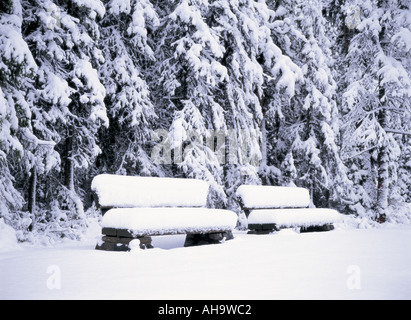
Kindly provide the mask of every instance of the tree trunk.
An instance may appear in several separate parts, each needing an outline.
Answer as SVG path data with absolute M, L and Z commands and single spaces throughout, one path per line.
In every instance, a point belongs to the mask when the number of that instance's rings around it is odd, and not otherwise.
M 377 158 L 377 186 L 376 221 L 380 223 L 386 222 L 386 211 L 388 207 L 389 183 L 389 161 L 388 148 L 387 143 L 383 141 L 381 146 L 379 146 Z M 381 105 L 384 105 L 386 100 L 385 97 L 386 92 L 384 87 L 381 83 L 381 75 L 378 81 L 378 97 Z M 386 110 L 382 109 L 378 115 L 378 123 L 384 131 L 387 126 L 387 119 Z M 382 45 L 385 35 L 385 28 L 383 25 L 379 33 L 379 43 Z M 378 5 L 380 8 L 384 6 L 384 0 L 378 2 Z
M 36 197 L 37 177 L 37 170 L 35 166 L 33 166 L 30 171 L 29 185 L 28 204 L 28 210 L 30 213 L 32 221 L 29 227 L 28 228 L 29 231 L 32 231 L 34 223 L 35 223 L 35 215 Z
M 72 159 L 72 157 L 73 139 L 71 135 L 67 138 L 65 145 L 65 149 L 64 170 L 64 184 L 70 191 L 74 191 L 74 163 Z
M 261 129 L 262 138 L 261 145 L 261 153 L 262 157 L 260 166 L 264 169 L 267 165 L 267 137 L 266 122 L 265 115 L 262 120 Z
M 389 160 L 386 143 L 383 141 L 383 145 L 379 147 L 377 158 L 377 192 L 376 215 L 376 220 L 381 223 L 386 222 L 386 211 L 388 206 L 389 182 L 389 171 L 388 173 L 389 165 Z M 378 119 L 381 126 L 384 128 L 386 123 L 386 115 L 384 110 L 382 110 L 379 115 Z

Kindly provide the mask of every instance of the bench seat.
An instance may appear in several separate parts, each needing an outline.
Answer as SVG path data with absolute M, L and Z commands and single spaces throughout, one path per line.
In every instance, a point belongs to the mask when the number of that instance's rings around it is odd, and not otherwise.
M 326 208 L 292 208 L 290 209 L 266 209 L 252 210 L 248 217 L 248 223 L 250 228 L 255 228 L 256 225 L 273 224 L 278 228 L 288 228 L 296 226 L 305 227 L 321 226 L 336 223 L 341 221 L 342 215 L 335 210 Z
M 197 208 L 184 207 L 172 208 L 157 208 L 150 207 L 146 208 L 116 208 L 108 210 L 103 217 L 101 223 L 103 228 L 125 229 L 130 231 L 134 236 L 155 235 L 200 233 L 219 232 L 230 231 L 235 228 L 237 221 L 237 216 L 235 212 L 221 209 Z

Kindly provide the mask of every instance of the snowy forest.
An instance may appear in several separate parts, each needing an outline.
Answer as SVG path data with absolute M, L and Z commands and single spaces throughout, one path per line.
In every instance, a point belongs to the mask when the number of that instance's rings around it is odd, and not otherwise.
M 133 175 L 198 178 L 210 183 L 208 206 L 218 208 L 228 208 L 241 215 L 236 190 L 240 184 L 299 186 L 309 189 L 313 206 L 334 208 L 343 214 L 352 215 L 376 224 L 385 222 L 408 223 L 411 219 L 411 13 L 410 0 L 78 0 L 0 0 L 0 218 L 15 229 L 20 241 L 32 241 L 37 235 L 78 238 L 86 227 L 88 216 L 97 214 L 90 188 L 92 178 L 101 173 Z

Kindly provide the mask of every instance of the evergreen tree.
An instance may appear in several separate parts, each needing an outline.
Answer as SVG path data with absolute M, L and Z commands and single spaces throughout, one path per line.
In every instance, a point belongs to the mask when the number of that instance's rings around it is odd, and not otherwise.
M 349 185 L 345 167 L 340 159 L 338 141 L 339 129 L 338 118 L 339 114 L 335 100 L 336 84 L 332 74 L 331 44 L 325 30 L 327 22 L 323 16 L 323 9 L 321 1 L 289 1 L 276 8 L 277 18 L 273 24 L 273 33 L 281 48 L 301 70 L 300 80 L 296 85 L 288 86 L 295 89 L 287 102 L 284 98 L 287 92 L 280 92 L 279 97 L 275 99 L 277 106 L 273 107 L 271 114 L 271 134 L 276 139 L 271 152 L 271 158 L 276 167 L 285 173 L 284 182 L 281 172 L 278 178 L 279 183 L 294 184 L 308 188 L 311 192 L 314 205 L 329 207 L 333 202 L 337 203 Z
M 55 127 L 58 120 L 64 121 L 67 114 L 64 111 L 70 101 L 68 85 L 50 70 L 50 64 L 44 50 L 44 46 L 48 46 L 47 53 L 54 48 L 55 43 L 48 44 L 58 23 L 57 6 L 51 2 L 47 1 L 40 2 L 36 1 L 23 1 L 23 9 L 24 21 L 22 30 L 24 39 L 30 48 L 36 62 L 39 67 L 31 84 L 25 88 L 28 96 L 28 102 L 31 113 L 31 120 L 35 143 L 31 143 L 29 148 L 24 149 L 33 151 L 26 159 L 24 167 L 20 169 L 18 181 L 20 187 L 26 196 L 27 202 L 27 210 L 31 218 L 31 224 L 29 230 L 33 232 L 43 232 L 50 219 L 45 216 L 50 216 L 50 208 L 49 204 L 53 202 L 53 187 L 49 186 L 49 181 L 53 181 L 52 176 L 54 170 L 59 170 L 60 156 L 54 148 L 60 137 Z M 23 235 L 23 237 L 32 237 L 31 233 Z
M 265 41 L 269 40 L 264 24 L 265 14 L 259 10 L 263 4 L 250 1 L 236 1 L 218 0 L 211 3 L 210 22 L 213 30 L 217 31 L 225 50 L 220 62 L 227 69 L 227 81 L 220 85 L 216 101 L 224 108 L 227 132 L 225 142 L 226 150 L 224 168 L 224 185 L 228 200 L 228 207 L 236 211 L 240 211 L 235 192 L 240 184 L 261 184 L 258 172 L 261 155 L 261 124 L 263 116 L 260 100 L 262 94 L 264 79 L 263 70 L 260 59 L 261 51 Z
M 155 107 L 160 120 L 158 127 L 170 131 L 166 138 L 170 142 L 168 146 L 172 151 L 173 174 L 193 178 L 198 178 L 208 181 L 211 186 L 211 205 L 221 206 L 226 201 L 221 181 L 222 170 L 218 158 L 205 140 L 209 138 L 210 130 L 225 130 L 225 121 L 222 107 L 216 100 L 214 96 L 219 84 L 226 80 L 227 72 L 218 60 L 222 57 L 224 50 L 218 39 L 216 32 L 207 25 L 209 6 L 207 1 L 193 1 L 183 0 L 176 3 L 173 1 L 161 2 L 161 8 L 164 14 L 161 18 L 161 23 L 156 32 L 157 41 L 155 54 L 158 60 L 153 73 L 152 84 Z
M 24 229 L 30 226 L 30 220 L 20 215 L 24 202 L 24 195 L 16 189 L 16 176 L 21 166 L 30 170 L 34 156 L 33 152 L 38 140 L 33 134 L 33 129 L 31 121 L 32 115 L 26 93 L 26 88 L 31 86 L 33 76 L 37 70 L 37 66 L 26 43 L 23 39 L 21 30 L 23 20 L 22 9 L 20 1 L 15 0 L 3 2 L 0 8 L 0 125 L 0 169 L 1 173 L 0 184 L 0 216 L 4 218 L 17 229 Z
M 154 111 L 154 107 L 151 102 L 150 91 L 146 82 L 148 70 L 148 66 L 152 64 L 155 59 L 154 53 L 148 42 L 148 33 L 154 29 L 159 22 L 157 15 L 149 1 L 121 1 L 114 0 L 106 2 L 107 13 L 101 23 L 101 35 L 100 46 L 106 62 L 99 69 L 100 78 L 106 90 L 105 102 L 107 109 L 110 124 L 108 128 L 101 130 L 102 153 L 98 161 L 99 170 L 121 174 L 162 175 L 161 171 L 157 169 L 150 158 L 148 144 L 152 134 L 152 128 L 157 118 Z
M 346 65 L 344 81 L 346 88 L 342 95 L 345 116 L 344 120 L 346 124 L 343 149 L 349 160 L 352 178 L 356 187 L 353 208 L 361 215 L 369 216 L 379 222 L 385 222 L 390 213 L 389 204 L 396 183 L 398 170 L 398 160 L 401 155 L 402 149 L 398 139 L 394 138 L 393 133 L 405 131 L 408 126 L 405 115 L 409 113 L 411 84 L 409 71 L 405 70 L 409 59 L 409 50 L 403 50 L 407 45 L 406 34 L 410 32 L 408 4 L 394 1 L 368 1 L 359 5 L 361 12 L 361 22 L 357 27 L 357 34 L 351 39 L 347 55 L 344 61 Z
M 84 171 L 89 169 L 100 150 L 97 141 L 97 132 L 101 125 L 108 125 L 104 102 L 105 90 L 98 77 L 96 67 L 105 60 L 97 47 L 99 32 L 96 19 L 103 16 L 105 12 L 104 7 L 99 1 L 67 1 L 31 0 L 25 2 L 27 15 L 25 33 L 26 40 L 29 43 L 39 67 L 38 75 L 32 101 L 36 131 L 41 137 L 55 143 L 54 152 L 49 152 L 48 162 L 42 176 L 38 178 L 42 185 L 41 193 L 44 206 L 43 228 L 72 232 L 84 225 L 83 193 Z M 83 175 L 75 175 L 76 170 L 83 170 Z M 60 178 L 57 170 L 63 174 Z

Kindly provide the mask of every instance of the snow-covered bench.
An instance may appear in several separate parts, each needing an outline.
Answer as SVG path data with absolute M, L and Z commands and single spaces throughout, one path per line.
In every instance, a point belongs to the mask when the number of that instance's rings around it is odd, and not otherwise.
M 300 227 L 301 232 L 308 231 L 328 231 L 334 229 L 334 223 L 341 221 L 342 215 L 335 210 L 326 208 L 309 208 L 310 200 L 309 192 L 306 188 L 250 185 L 241 185 L 237 190 L 237 195 L 240 200 L 242 208 L 247 218 L 249 233 L 264 234 L 280 230 L 281 228 Z
M 102 240 L 97 244 L 96 249 L 115 251 L 128 251 L 130 242 L 137 238 L 140 242 L 140 248 L 152 248 L 150 236 L 178 234 L 186 234 L 185 246 L 196 245 L 208 243 L 216 243 L 233 238 L 232 231 L 235 227 L 237 222 L 237 214 L 228 210 L 206 208 L 209 185 L 205 181 L 193 179 L 128 176 L 103 174 L 95 177 L 92 182 L 92 189 L 96 204 L 102 210 Z

